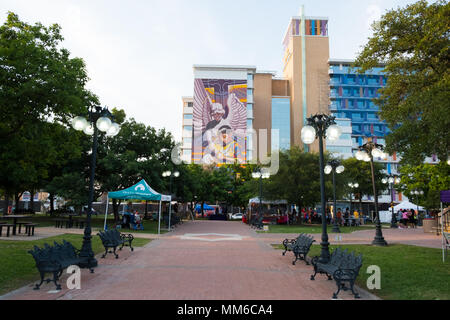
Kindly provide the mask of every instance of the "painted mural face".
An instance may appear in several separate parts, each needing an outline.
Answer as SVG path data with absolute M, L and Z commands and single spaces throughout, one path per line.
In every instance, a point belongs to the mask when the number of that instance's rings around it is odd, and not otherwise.
M 214 163 L 233 163 L 236 161 L 240 163 L 246 163 L 246 124 L 247 114 L 246 110 L 247 92 L 247 80 L 226 80 L 204 79 L 195 79 L 195 86 L 193 116 L 194 131 L 193 150 L 193 159 L 194 163 L 205 163 L 209 164 Z

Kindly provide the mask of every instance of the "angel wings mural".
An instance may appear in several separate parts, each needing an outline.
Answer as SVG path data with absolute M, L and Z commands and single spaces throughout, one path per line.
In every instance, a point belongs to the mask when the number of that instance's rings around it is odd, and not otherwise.
M 211 162 L 222 163 L 245 162 L 245 144 L 247 111 L 246 110 L 246 94 L 247 86 L 245 80 L 221 80 L 195 79 L 194 94 L 193 122 L 194 128 L 194 137 L 193 150 L 194 162 L 213 163 Z

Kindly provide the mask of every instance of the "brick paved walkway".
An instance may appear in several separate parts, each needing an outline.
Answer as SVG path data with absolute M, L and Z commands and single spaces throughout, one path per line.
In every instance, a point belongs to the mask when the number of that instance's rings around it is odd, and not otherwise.
M 424 233 L 422 228 L 418 228 L 414 229 L 410 228 L 406 229 L 398 229 L 382 228 L 383 235 L 388 244 L 404 244 L 411 245 L 434 248 L 441 248 L 442 242 L 442 238 L 433 233 Z M 375 229 L 371 230 L 364 230 L 351 233 L 342 233 L 338 235 L 342 238 L 336 238 L 337 234 L 329 234 L 329 242 L 332 244 L 369 244 L 373 241 L 375 234 Z M 295 234 L 284 234 L 258 233 L 257 238 L 267 243 L 280 243 L 285 239 L 295 237 Z M 321 235 L 319 234 L 314 234 L 317 242 L 319 242 Z
M 105 259 L 99 259 L 99 266 L 93 275 L 86 270 L 82 270 L 82 290 L 68 290 L 65 285 L 66 276 L 62 277 L 63 290 L 59 292 L 51 292 L 55 287 L 51 284 L 44 284 L 39 292 L 32 290 L 32 284 L 1 297 L 3 299 L 162 299 L 197 299 L 201 300 L 226 299 L 249 300 L 256 299 L 269 300 L 316 299 L 330 299 L 335 288 L 335 281 L 327 281 L 325 276 L 318 276 L 314 282 L 309 279 L 313 269 L 300 261 L 293 267 L 291 255 L 282 256 L 280 250 L 274 250 L 262 235 L 257 234 L 246 225 L 239 222 L 206 221 L 186 222 L 173 231 L 153 241 L 143 248 L 137 248 L 132 254 L 126 247 L 117 261 L 110 255 Z M 375 297 L 360 289 L 358 289 L 363 299 L 374 299 Z M 339 299 L 353 299 L 349 292 L 341 292 Z

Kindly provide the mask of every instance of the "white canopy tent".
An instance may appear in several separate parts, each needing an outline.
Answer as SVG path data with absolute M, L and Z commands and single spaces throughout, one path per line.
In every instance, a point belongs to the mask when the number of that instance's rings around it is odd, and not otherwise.
M 285 200 L 268 200 L 262 199 L 262 204 L 287 204 L 289 203 Z M 249 204 L 255 203 L 258 204 L 260 203 L 260 201 L 258 197 L 257 197 L 249 200 Z
M 402 209 L 410 210 L 411 209 L 416 210 L 418 209 L 420 211 L 424 211 L 426 210 L 422 207 L 408 201 L 404 201 L 399 204 L 395 206 L 394 207 L 394 212 L 397 212 Z

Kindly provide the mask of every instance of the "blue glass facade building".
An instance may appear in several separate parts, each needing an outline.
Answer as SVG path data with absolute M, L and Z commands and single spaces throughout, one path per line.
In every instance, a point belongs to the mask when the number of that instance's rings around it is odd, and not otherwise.
M 271 128 L 272 132 L 271 146 L 271 150 L 286 150 L 290 149 L 290 137 L 291 133 L 290 124 L 290 114 L 291 110 L 290 101 L 290 97 L 272 97 L 272 124 Z M 273 134 L 273 130 L 278 130 L 279 136 L 277 141 L 275 134 Z
M 329 66 L 330 84 L 330 111 L 338 118 L 346 118 L 351 120 L 352 126 L 352 138 L 354 145 L 362 145 L 369 138 L 378 143 L 384 144 L 384 137 L 390 132 L 385 122 L 380 120 L 378 113 L 379 109 L 372 100 L 379 97 L 378 90 L 386 85 L 387 77 L 382 73 L 383 67 L 374 68 L 363 74 L 359 74 L 356 69 L 350 68 L 352 61 L 344 61 L 330 60 Z

